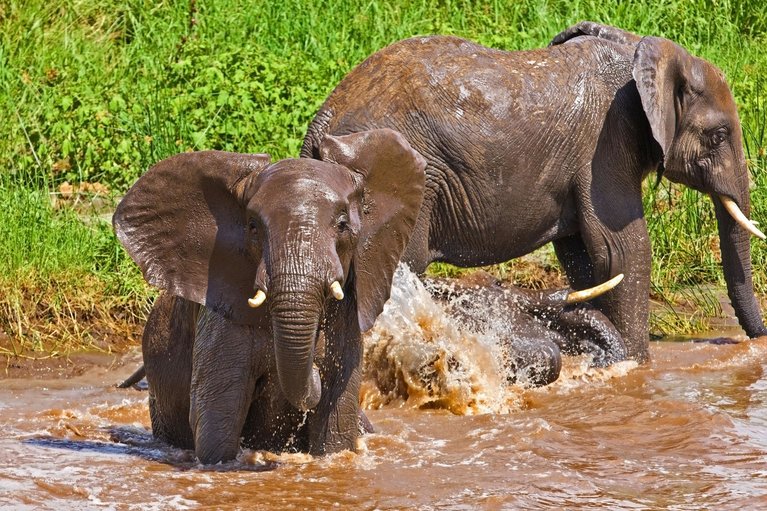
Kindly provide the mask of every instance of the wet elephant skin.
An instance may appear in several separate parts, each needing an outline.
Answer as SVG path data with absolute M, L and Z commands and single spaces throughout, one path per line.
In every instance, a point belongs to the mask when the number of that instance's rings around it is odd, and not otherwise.
M 589 303 L 566 303 L 569 289 L 547 290 L 530 290 L 504 284 L 485 272 L 478 272 L 458 281 L 451 279 L 426 278 L 426 284 L 436 298 L 445 303 L 447 312 L 471 331 L 482 332 L 490 328 L 495 336 L 499 336 L 498 344 L 502 349 L 502 359 L 507 382 L 536 386 L 547 385 L 557 380 L 562 366 L 561 354 L 574 355 L 588 354 L 592 356 L 591 365 L 603 367 L 626 359 L 627 351 L 621 335 L 606 316 Z
M 164 290 L 152 310 L 143 337 L 144 364 L 150 392 L 150 412 L 154 435 L 172 444 L 195 449 L 198 459 L 207 464 L 234 458 L 242 444 L 259 449 L 304 451 L 317 454 L 355 448 L 359 429 L 359 391 L 362 350 L 361 333 L 371 327 L 389 296 L 393 273 L 411 234 L 423 197 L 425 161 L 398 132 L 383 129 L 324 139 L 321 149 L 323 160 L 292 159 L 272 163 L 267 155 L 209 151 L 176 155 L 157 164 L 136 182 L 118 206 L 113 221 L 118 238 L 141 269 L 148 282 Z
M 319 110 L 307 132 L 301 156 L 318 157 L 319 142 L 324 134 L 345 134 L 380 126 L 399 130 L 428 161 L 425 198 L 404 259 L 418 273 L 435 260 L 468 267 L 502 262 L 526 254 L 551 241 L 573 287 L 579 290 L 624 272 L 626 279 L 620 286 L 595 302 L 623 336 L 630 357 L 643 362 L 648 358 L 648 304 L 651 251 L 641 198 L 642 181 L 651 171 L 710 195 L 715 205 L 725 278 L 731 302 L 742 327 L 751 338 L 767 332 L 753 290 L 748 232 L 725 211 L 725 203 L 735 203 L 746 217 L 750 211 L 748 175 L 735 103 L 721 71 L 667 39 L 639 36 L 611 27 L 584 21 L 558 34 L 548 48 L 511 52 L 492 49 L 452 36 L 417 37 L 398 42 L 372 55 L 343 79 Z

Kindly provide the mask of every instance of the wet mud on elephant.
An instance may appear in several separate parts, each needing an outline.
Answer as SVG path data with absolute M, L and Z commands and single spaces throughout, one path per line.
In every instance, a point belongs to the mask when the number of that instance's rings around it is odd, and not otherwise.
M 301 156 L 319 158 L 320 141 L 325 134 L 343 135 L 371 128 L 389 127 L 402 133 L 427 160 L 425 199 L 403 259 L 418 273 L 435 260 L 466 267 L 504 262 L 551 242 L 572 286 L 577 290 L 625 273 L 623 284 L 595 302 L 623 336 L 629 357 L 644 362 L 648 357 L 648 322 L 651 249 L 641 198 L 642 181 L 652 172 L 712 196 L 718 224 L 724 274 L 730 299 L 742 327 L 751 338 L 767 333 L 753 289 L 750 253 L 750 234 L 764 237 L 750 221 L 749 179 L 735 102 L 720 70 L 665 38 L 638 36 L 613 27 L 583 21 L 556 36 L 548 48 L 509 52 L 489 48 L 452 36 L 417 37 L 398 42 L 374 54 L 347 75 L 327 99 L 308 128 Z
M 359 429 L 359 391 L 362 350 L 361 333 L 370 328 L 389 297 L 392 276 L 411 233 L 423 197 L 425 162 L 398 132 L 384 129 L 325 139 L 321 148 L 322 160 L 294 159 L 271 163 L 267 155 L 250 155 L 210 151 L 177 155 L 157 164 L 138 180 L 118 206 L 113 221 L 118 238 L 152 284 L 165 291 L 156 302 L 145 329 L 142 347 L 154 436 L 177 446 L 194 449 L 201 462 L 208 464 L 233 459 L 242 445 L 259 449 L 302 451 L 317 454 L 355 448 Z

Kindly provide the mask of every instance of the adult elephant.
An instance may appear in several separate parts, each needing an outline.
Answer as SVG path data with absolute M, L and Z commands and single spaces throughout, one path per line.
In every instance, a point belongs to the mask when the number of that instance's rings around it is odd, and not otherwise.
M 246 446 L 272 450 L 295 449 L 316 454 L 354 448 L 358 433 L 361 333 L 371 327 L 388 297 L 393 273 L 412 231 L 423 196 L 425 162 L 400 134 L 386 128 L 325 139 L 320 149 L 323 161 L 292 159 L 271 164 L 268 155 L 248 155 L 213 151 L 181 154 L 158 163 L 136 182 L 118 206 L 113 221 L 117 236 L 151 284 L 167 291 L 156 302 L 144 333 L 143 356 L 150 393 L 150 412 L 154 436 L 178 446 L 194 448 L 200 461 L 207 464 L 235 458 L 242 437 Z
M 549 48 L 512 52 L 486 48 L 453 36 L 418 37 L 398 42 L 372 55 L 344 78 L 322 106 L 308 129 L 301 156 L 318 157 L 318 143 L 324 134 L 346 134 L 378 126 L 399 130 L 428 161 L 424 202 L 404 259 L 419 273 L 432 261 L 444 261 L 460 266 L 488 265 L 521 256 L 551 241 L 573 287 L 581 288 L 623 272 L 626 282 L 600 300 L 600 307 L 623 335 L 630 357 L 644 362 L 648 357 L 648 300 L 650 277 L 650 245 L 641 199 L 641 181 L 653 171 L 712 196 L 719 230 L 724 274 L 732 304 L 742 327 L 750 337 L 767 334 L 753 290 L 748 232 L 765 237 L 747 218 L 750 210 L 747 167 L 742 147 L 741 128 L 734 101 L 721 71 L 667 39 L 635 35 L 615 28 L 584 21 L 556 36 Z

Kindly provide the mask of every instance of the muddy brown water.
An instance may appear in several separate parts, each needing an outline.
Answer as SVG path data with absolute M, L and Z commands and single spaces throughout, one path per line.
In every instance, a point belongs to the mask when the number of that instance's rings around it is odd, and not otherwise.
M 305 509 L 633 509 L 767 509 L 767 338 L 735 344 L 688 342 L 652 342 L 652 362 L 642 367 L 626 362 L 606 369 L 592 369 L 582 357 L 567 357 L 560 381 L 542 389 L 528 389 L 500 384 L 491 351 L 476 350 L 486 340 L 454 335 L 455 327 L 423 311 L 390 311 L 391 322 L 377 325 L 372 340 L 401 341 L 410 349 L 385 350 L 410 388 L 408 399 L 385 394 L 373 382 L 366 385 L 361 399 L 377 432 L 362 438 L 358 453 L 345 452 L 324 457 L 244 451 L 234 463 L 201 468 L 190 452 L 155 444 L 150 434 L 146 392 L 113 388 L 114 383 L 132 371 L 132 363 L 116 371 L 100 364 L 76 378 L 52 380 L 8 379 L 0 381 L 0 509 L 26 510 Z M 407 357 L 422 340 L 411 329 L 422 329 L 429 341 L 466 358 L 458 365 L 460 374 L 442 375 L 443 394 L 431 397 L 407 371 Z M 409 307 L 420 298 L 409 289 Z

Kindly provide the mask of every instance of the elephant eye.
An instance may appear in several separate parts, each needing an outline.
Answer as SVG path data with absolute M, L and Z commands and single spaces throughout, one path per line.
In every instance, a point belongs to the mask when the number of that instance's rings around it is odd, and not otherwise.
M 727 137 L 727 133 L 725 129 L 720 129 L 711 134 L 710 139 L 712 145 L 717 146 L 721 145 Z
M 348 230 L 349 228 L 349 218 L 347 214 L 343 213 L 338 218 L 336 226 L 339 232 L 344 232 Z

